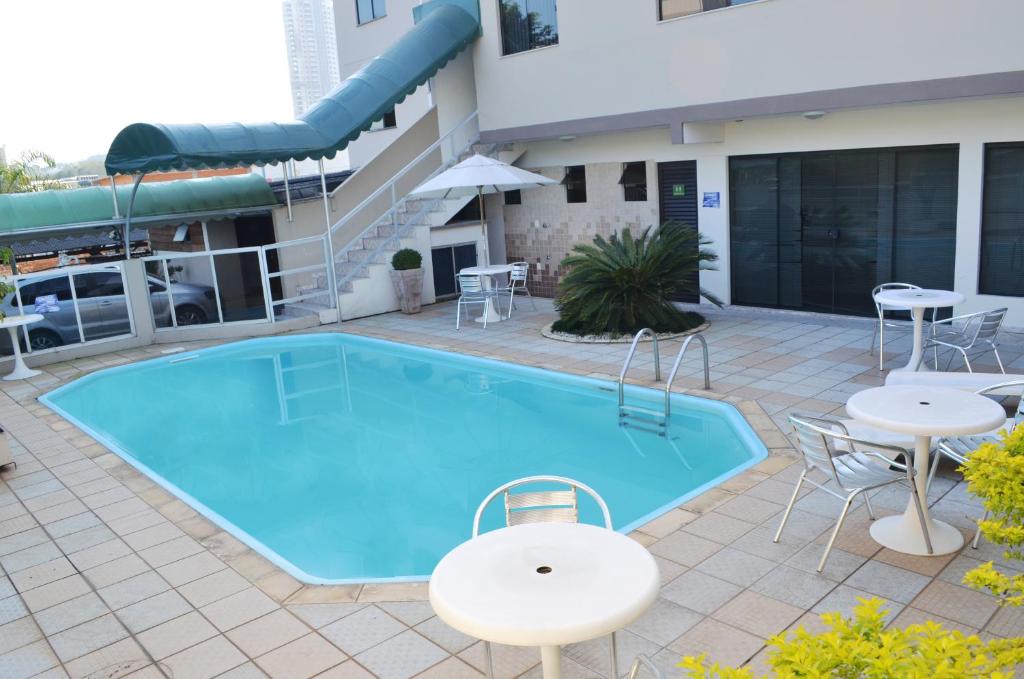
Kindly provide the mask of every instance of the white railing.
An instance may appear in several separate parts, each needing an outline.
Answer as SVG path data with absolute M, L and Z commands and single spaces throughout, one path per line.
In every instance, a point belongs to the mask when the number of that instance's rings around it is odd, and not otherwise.
M 263 271 L 267 272 L 265 289 L 269 316 L 272 322 L 276 322 L 277 307 L 307 301 L 314 301 L 323 304 L 326 309 L 332 307 L 332 297 L 328 280 L 331 271 L 328 266 L 329 252 L 326 236 L 316 236 L 260 246 Z M 268 252 L 277 252 L 278 260 L 278 271 L 271 271 L 268 262 Z M 302 264 L 286 269 L 290 253 L 300 262 L 315 261 L 313 264 Z M 271 280 L 279 282 L 281 294 L 281 298 L 276 298 Z M 308 251 L 318 249 L 320 258 L 317 262 L 314 255 Z M 325 287 L 319 287 L 318 282 L 322 278 Z
M 15 292 L 1 303 L 7 315 L 40 313 L 44 320 L 21 327 L 21 332 L 26 350 L 30 353 L 39 353 L 56 350 L 60 347 L 134 336 L 136 331 L 123 268 L 119 262 L 76 266 L 15 275 L 7 278 L 15 287 Z

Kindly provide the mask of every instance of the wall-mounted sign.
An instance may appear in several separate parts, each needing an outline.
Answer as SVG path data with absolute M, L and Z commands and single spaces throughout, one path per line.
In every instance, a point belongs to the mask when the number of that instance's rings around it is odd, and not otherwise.
M 703 197 L 702 206 L 705 208 L 720 208 L 720 192 L 704 192 Z
M 686 191 L 685 190 L 685 184 L 672 184 L 672 196 L 674 197 L 685 196 Z

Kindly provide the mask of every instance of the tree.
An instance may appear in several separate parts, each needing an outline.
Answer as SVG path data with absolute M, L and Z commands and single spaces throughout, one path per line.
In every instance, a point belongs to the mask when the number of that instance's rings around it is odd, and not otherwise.
M 22 153 L 18 160 L 0 166 L 0 194 L 7 193 L 18 193 L 63 188 L 59 183 L 45 178 L 40 170 L 52 168 L 57 164 L 51 156 L 41 151 L 27 151 Z

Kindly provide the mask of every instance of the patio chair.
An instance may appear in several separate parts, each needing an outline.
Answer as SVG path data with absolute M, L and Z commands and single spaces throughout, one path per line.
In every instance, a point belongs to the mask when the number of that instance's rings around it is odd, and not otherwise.
M 1024 380 L 1015 380 L 1002 383 L 981 389 L 974 393 L 981 395 L 988 395 L 1013 386 L 1022 387 L 1022 394 L 1013 417 L 1007 419 L 1003 427 L 999 429 L 981 434 L 950 437 L 946 437 L 939 440 L 933 453 L 933 458 L 928 479 L 929 489 L 942 458 L 947 458 L 960 465 L 965 464 L 972 453 L 985 443 L 995 442 L 999 440 L 999 432 L 1003 430 L 1011 431 L 1024 420 Z M 971 548 L 977 549 L 981 534 L 980 528 L 972 539 Z M 990 512 L 986 511 L 983 515 L 981 520 L 986 520 Z
M 480 530 L 480 522 L 484 512 L 494 499 L 504 494 L 505 519 L 506 527 L 531 523 L 575 523 L 579 522 L 578 505 L 578 490 L 585 492 L 597 503 L 602 513 L 605 529 L 614 530 L 608 506 L 597 492 L 588 486 L 570 478 L 555 476 L 532 476 L 518 479 L 506 483 L 489 493 L 481 503 L 475 513 L 472 528 L 472 538 L 478 537 Z M 568 486 L 567 490 L 528 490 L 516 493 L 516 488 L 539 483 L 553 483 Z M 493 661 L 490 643 L 485 641 L 485 663 L 488 679 L 494 679 Z M 618 676 L 615 636 L 612 632 L 610 642 L 610 658 L 613 677 Z
M 996 338 L 1006 313 L 1006 307 L 992 310 L 963 315 L 933 322 L 929 330 L 929 337 L 925 340 L 924 349 L 932 348 L 935 369 L 938 370 L 938 352 L 940 347 L 950 349 L 950 356 L 944 369 L 948 371 L 957 352 L 961 355 L 969 372 L 973 372 L 969 359 L 971 355 L 976 357 L 990 351 L 994 354 L 1001 373 L 1006 372 L 998 352 Z M 926 354 L 923 350 L 921 362 Z
M 536 311 L 536 306 L 531 294 L 527 286 L 527 279 L 529 271 L 529 263 L 523 261 L 512 263 L 512 271 L 510 272 L 507 285 L 497 288 L 496 292 L 500 294 L 507 294 L 509 305 L 507 316 L 506 318 L 510 318 L 512 310 L 515 308 L 514 299 L 515 292 L 525 293 L 530 299 L 532 308 Z
M 913 327 L 905 322 L 899 323 L 886 319 L 885 312 L 890 311 L 911 311 L 910 307 L 903 306 L 885 305 L 875 301 L 875 296 L 880 292 L 888 290 L 920 290 L 920 286 L 908 283 L 893 282 L 877 285 L 871 292 L 872 299 L 876 308 L 877 318 L 870 348 L 869 355 L 873 355 L 876 337 L 878 338 L 879 350 L 879 371 L 884 370 L 884 336 L 886 328 L 903 331 L 912 331 Z M 937 309 L 932 309 L 932 322 L 936 317 Z
M 660 671 L 650 659 L 650 658 L 643 654 L 639 654 L 635 658 L 628 675 L 626 679 L 641 679 L 640 669 L 646 669 L 649 676 L 653 679 L 663 679 L 663 675 Z
M 457 277 L 460 290 L 460 294 L 457 304 L 456 330 L 460 329 L 460 323 L 463 307 L 469 307 L 473 305 L 480 305 L 484 307 L 483 319 L 483 327 L 487 328 L 487 308 L 495 292 L 484 287 L 481 274 L 464 274 L 460 273 Z
M 910 488 L 925 539 L 928 553 L 933 553 L 923 508 L 924 499 L 919 496 L 914 480 L 917 471 L 912 467 L 913 453 L 905 448 L 856 439 L 848 435 L 845 427 L 840 421 L 806 415 L 792 415 L 788 418 L 797 435 L 797 447 L 803 458 L 805 467 L 797 482 L 774 539 L 776 544 L 780 539 L 804 481 L 845 502 L 844 503 L 817 569 L 821 573 L 856 495 L 864 493 L 864 500 L 870 518 L 874 521 L 875 517 L 867 492 L 889 485 L 906 483 Z M 824 473 L 840 492 L 809 479 L 807 474 L 816 470 Z M 905 463 L 894 460 L 901 454 Z

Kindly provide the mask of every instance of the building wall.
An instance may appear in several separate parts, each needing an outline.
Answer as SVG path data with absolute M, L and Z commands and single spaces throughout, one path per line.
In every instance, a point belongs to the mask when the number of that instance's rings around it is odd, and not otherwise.
M 959 144 L 959 165 L 955 289 L 968 299 L 954 310 L 959 314 L 1006 305 L 1010 309 L 1007 324 L 1024 327 L 1024 298 L 977 295 L 982 198 L 983 148 L 986 143 L 1024 140 L 1024 97 L 1009 97 L 834 112 L 816 121 L 790 115 L 728 123 L 723 129 L 724 142 L 674 145 L 666 128 L 583 137 L 570 141 L 532 142 L 519 165 L 528 168 L 549 168 L 577 164 L 587 164 L 588 205 L 566 205 L 562 186 L 523 191 L 523 206 L 505 206 L 502 211 L 509 258 L 544 259 L 550 254 L 553 263 L 572 243 L 637 218 L 637 214 L 612 198 L 600 199 L 599 192 L 619 196 L 610 168 L 624 161 L 647 159 L 649 187 L 657 177 L 651 163 L 675 160 L 697 160 L 698 193 L 717 191 L 721 194 L 721 208 L 699 208 L 700 231 L 714 241 L 712 247 L 719 255 L 718 270 L 701 273 L 701 284 L 728 302 L 730 297 L 728 157 L 738 155 L 943 144 Z M 549 266 L 539 278 L 538 290 L 549 291 L 557 270 Z M 546 220 L 552 228 L 539 230 L 526 226 L 532 219 Z M 656 205 L 650 205 L 650 218 L 657 219 Z
M 297 118 L 340 83 L 340 77 L 332 0 L 284 0 L 282 7 L 294 114 Z
M 622 186 L 618 184 L 622 171 L 622 162 L 635 158 L 625 158 L 616 162 L 586 163 L 587 203 L 566 203 L 565 186 L 555 185 L 522 191 L 522 204 L 502 206 L 502 213 L 507 261 L 525 261 L 531 264 L 530 289 L 534 294 L 551 297 L 555 294 L 557 283 L 564 271 L 561 262 L 577 244 L 591 243 L 597 234 L 606 237 L 627 227 L 632 231 L 656 224 L 658 220 L 658 204 L 656 194 L 652 189 L 656 178 L 656 168 L 653 162 L 647 162 L 649 188 L 647 201 L 625 201 Z M 564 165 L 528 169 L 559 181 L 564 177 Z
M 559 45 L 502 57 L 496 0 L 482 0 L 480 4 L 484 33 L 474 50 L 482 129 L 491 130 L 650 110 L 873 85 L 1017 71 L 1024 69 L 1024 51 L 1020 45 L 1019 27 L 1024 23 L 1024 4 L 1018 0 L 989 0 L 983 4 L 937 0 L 767 0 L 658 23 L 656 0 L 558 0 Z

